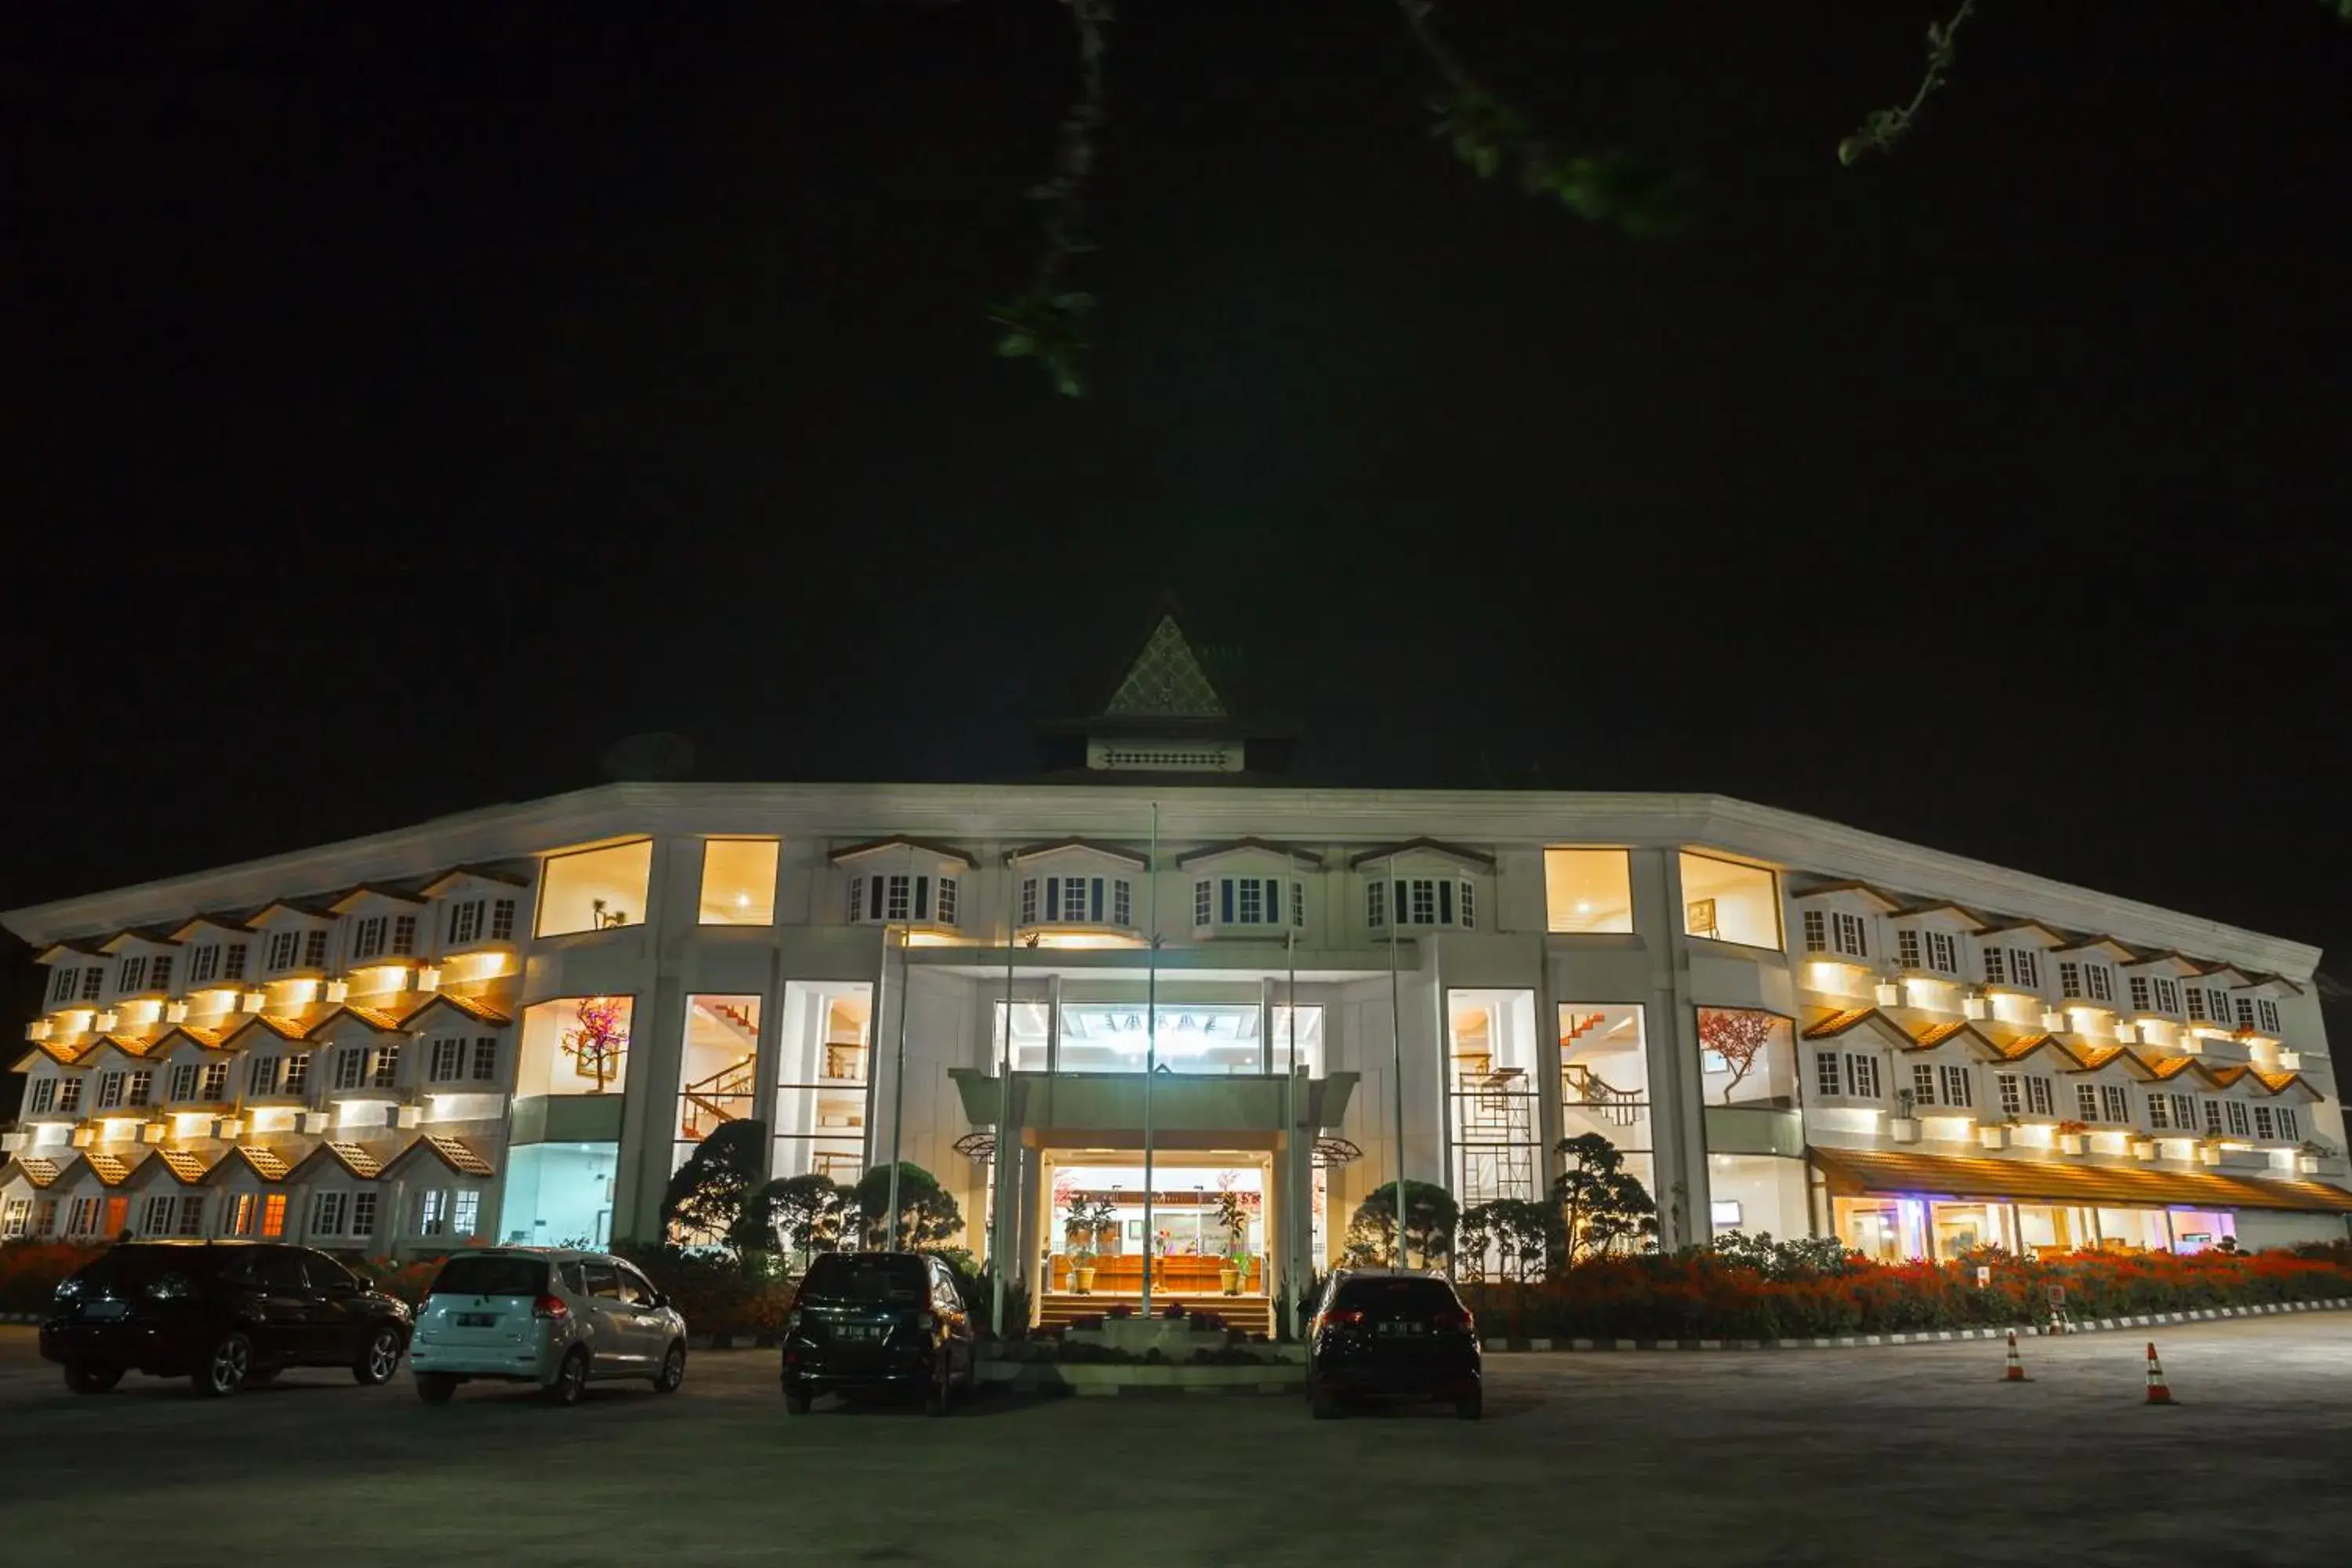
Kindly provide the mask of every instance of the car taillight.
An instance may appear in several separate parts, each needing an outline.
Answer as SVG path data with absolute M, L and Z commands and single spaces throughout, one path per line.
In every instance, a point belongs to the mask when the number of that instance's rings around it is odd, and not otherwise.
M 1359 1325 L 1365 1321 L 1365 1315 L 1360 1310 L 1349 1309 L 1337 1309 L 1322 1315 L 1318 1327 L 1333 1327 Z
M 534 1319 L 563 1320 L 569 1317 L 568 1307 L 562 1298 L 550 1294 L 543 1294 L 533 1302 L 532 1314 Z
M 1432 1320 L 1432 1328 L 1437 1331 L 1469 1331 L 1473 1324 L 1473 1317 L 1465 1311 L 1450 1310 L 1439 1312 Z

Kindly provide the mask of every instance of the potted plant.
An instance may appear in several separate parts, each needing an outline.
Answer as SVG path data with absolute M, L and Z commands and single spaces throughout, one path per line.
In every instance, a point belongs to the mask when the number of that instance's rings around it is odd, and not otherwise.
M 1912 1090 L 1906 1089 L 1897 1091 L 1897 1115 L 1888 1122 L 1888 1134 L 1895 1142 L 1916 1142 L 1920 1136 L 1920 1123 L 1914 1114 L 1915 1096 Z
M 1084 1295 L 1091 1293 L 1096 1270 L 1094 1244 L 1099 1226 L 1097 1205 L 1083 1194 L 1073 1194 L 1065 1213 L 1065 1238 L 1069 1249 L 1071 1287 L 1075 1293 Z
M 1227 1242 L 1225 1257 L 1219 1274 L 1222 1293 L 1228 1296 L 1238 1295 L 1245 1283 L 1249 1259 L 1246 1248 L 1251 1195 L 1226 1186 L 1219 1192 L 1216 1206 L 1216 1222 L 1225 1234 Z
M 2059 1122 L 2056 1129 L 2060 1148 L 2068 1154 L 2081 1154 L 2086 1152 L 2089 1145 L 2089 1131 L 2087 1123 L 2077 1120 L 2065 1120 Z

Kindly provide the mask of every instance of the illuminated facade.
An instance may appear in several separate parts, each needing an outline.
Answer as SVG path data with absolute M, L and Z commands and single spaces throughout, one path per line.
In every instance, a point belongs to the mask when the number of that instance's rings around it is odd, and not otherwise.
M 429 1252 L 471 1237 L 545 1242 L 655 1236 L 665 1181 L 713 1128 L 748 1119 L 764 1126 L 773 1174 L 849 1178 L 898 1152 L 936 1174 L 967 1215 L 971 1247 L 1011 1256 L 1048 1307 L 1090 1269 L 1097 1291 L 1128 1289 L 1156 1235 L 1162 1291 L 1268 1290 L 1336 1257 L 1355 1207 L 1399 1168 L 1474 1202 L 1545 1192 L 1563 1138 L 1601 1133 L 1656 1196 L 1667 1246 L 1733 1229 L 1830 1235 L 1882 1256 L 2009 1247 L 2267 1246 L 2346 1236 L 2344 1131 L 2306 947 L 1714 795 L 1310 790 L 1283 782 L 1284 742 L 1235 723 L 1171 619 L 1160 621 L 1093 715 L 1057 732 L 1064 769 L 1031 784 L 989 786 L 617 784 L 7 915 L 50 967 L 48 1002 L 16 1067 L 29 1080 L 0 1175 L 0 1225 L 12 1236 L 272 1235 L 378 1252 Z M 1077 1199 L 1100 1205 L 1081 1234 L 1064 1218 Z

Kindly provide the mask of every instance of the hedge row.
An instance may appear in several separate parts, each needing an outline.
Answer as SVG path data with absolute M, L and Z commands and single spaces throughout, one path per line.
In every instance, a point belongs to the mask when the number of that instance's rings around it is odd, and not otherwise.
M 1465 1285 L 1463 1292 L 1489 1336 L 1566 1339 L 1775 1339 L 2021 1324 L 2048 1316 L 2051 1288 L 2063 1287 L 2067 1314 L 2080 1319 L 2352 1297 L 2352 1247 L 2337 1246 L 2250 1254 L 2089 1253 L 2028 1260 L 1991 1248 L 1954 1262 L 1874 1263 L 1855 1258 L 1830 1268 L 1776 1269 L 1705 1251 L 1585 1262 L 1551 1279 L 1523 1285 Z M 1990 1269 L 1990 1282 L 1979 1284 L 1979 1268 Z

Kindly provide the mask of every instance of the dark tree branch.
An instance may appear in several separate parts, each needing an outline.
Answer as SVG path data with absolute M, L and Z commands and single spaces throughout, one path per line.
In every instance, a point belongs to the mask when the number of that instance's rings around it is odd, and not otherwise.
M 1038 358 L 1065 396 L 1084 396 L 1087 319 L 1096 302 L 1092 294 L 1068 289 L 1066 279 L 1074 258 L 1095 248 L 1086 231 L 1086 186 L 1093 168 L 1096 132 L 1103 123 L 1105 32 L 1112 17 L 1111 0 L 1061 0 L 1070 10 L 1078 42 L 1079 91 L 1060 125 L 1052 174 L 1028 192 L 1045 209 L 1041 224 L 1045 244 L 1027 292 L 992 311 L 991 317 L 1003 330 L 996 345 L 1000 356 Z
M 1841 163 L 1849 166 L 1869 153 L 1889 153 L 1906 134 L 1928 96 L 1945 85 L 1955 58 L 1955 40 L 1958 30 L 1973 14 L 1976 0 L 1964 0 L 1948 23 L 1930 24 L 1927 35 L 1928 51 L 1926 73 L 1912 100 L 1907 105 L 1872 112 L 1860 130 L 1842 140 L 1837 150 Z

